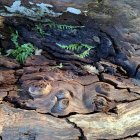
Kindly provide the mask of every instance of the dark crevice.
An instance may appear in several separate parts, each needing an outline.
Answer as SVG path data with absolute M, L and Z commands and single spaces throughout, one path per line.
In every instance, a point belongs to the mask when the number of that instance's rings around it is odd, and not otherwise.
M 71 116 L 78 114 L 79 114 L 81 113 L 72 112 L 67 115 L 59 116 L 61 115 L 56 115 L 56 116 L 51 113 L 46 113 L 36 112 L 43 115 L 47 115 L 57 118 L 64 119 Z
M 47 115 L 53 117 L 58 118 L 60 118 L 50 113 L 46 113 L 36 112 L 43 115 Z
M 0 136 L 0 140 L 3 140 L 2 136 Z
M 140 64 L 139 64 L 136 69 L 135 75 L 133 76 L 136 76 L 138 72 L 138 71 L 140 68 Z
M 98 75 L 98 77 L 100 81 L 98 82 L 103 82 L 111 85 L 115 87 L 115 89 L 120 89 L 118 90 L 123 89 L 127 89 L 128 91 L 129 92 L 130 92 L 130 88 L 126 87 L 122 88 L 124 87 L 118 87 L 118 84 L 113 81 L 114 80 L 105 79 L 104 80 L 103 75 L 99 74 L 101 75 Z
M 100 31 L 105 34 L 106 34 L 111 41 L 112 43 L 112 45 L 115 51 L 115 53 L 118 53 L 119 51 L 117 46 L 114 40 L 111 35 L 110 35 L 102 30 Z
M 80 135 L 79 140 L 87 140 L 86 136 L 84 135 L 84 131 L 78 126 L 73 122 L 71 122 L 67 117 L 66 119 L 67 123 L 72 124 L 70 125 L 74 126 L 74 128 L 78 129 L 81 134 L 81 137 Z
M 127 104 L 140 100 L 140 98 L 132 100 L 131 101 L 129 100 L 117 101 L 115 101 L 117 105 L 118 104 L 123 104 L 127 103 Z M 113 112 L 117 114 L 117 110 L 114 109 Z
M 126 140 L 130 138 L 131 140 L 131 138 L 133 139 L 137 138 L 140 139 L 140 137 L 138 137 L 138 133 L 135 133 L 137 134 L 126 136 L 128 137 L 124 137 L 123 140 L 125 140 L 126 138 Z M 116 140 L 122 140 L 122 138 L 118 138 L 120 139 L 113 139 Z
M 140 50 L 140 48 L 135 48 L 135 52 L 136 51 Z
M 99 75 L 97 75 L 100 83 L 102 80 L 102 74 L 101 72 Z
M 59 118 L 65 118 L 69 117 L 73 115 L 79 114 L 81 113 L 72 112 L 67 115 L 59 116 L 61 115 L 56 116 Z
M 16 102 L 12 101 L 12 102 L 7 100 L 7 98 L 6 96 L 3 100 L 3 102 L 7 102 L 8 103 L 14 108 L 18 108 L 24 110 L 26 110 L 31 111 L 29 110 L 34 111 L 35 111 L 40 114 L 45 115 L 47 115 L 58 118 L 63 118 L 61 119 L 65 118 L 75 115 L 79 114 L 84 115 L 89 115 L 94 114 L 102 112 L 101 111 L 97 111 L 92 111 L 88 113 L 84 113 L 72 112 L 68 113 L 70 114 L 64 115 L 60 115 L 51 113 L 47 112 L 49 113 L 44 113 L 36 111 L 36 108 L 31 108 L 26 106 L 22 106 L 19 102 L 15 101 Z M 106 112 L 102 111 L 103 112 L 106 113 L 117 114 L 115 109 L 117 109 L 115 107 L 109 110 L 107 111 L 109 112 Z M 130 101 L 126 101 L 116 102 L 117 104 L 120 103 L 128 103 L 139 100 L 140 99 L 135 99 L 137 100 Z

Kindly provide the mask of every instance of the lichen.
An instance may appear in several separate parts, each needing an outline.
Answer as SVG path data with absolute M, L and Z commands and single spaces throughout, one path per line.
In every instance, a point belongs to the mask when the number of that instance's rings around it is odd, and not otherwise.
M 77 14 L 81 14 L 81 10 L 79 9 L 78 9 L 71 7 L 67 7 L 67 10 L 65 11 L 75 14 L 79 15 Z
M 39 3 L 41 4 L 36 4 L 33 8 L 33 5 L 31 9 L 30 9 L 21 5 L 21 1 L 19 0 L 17 1 L 15 1 L 10 7 L 6 6 L 5 7 L 7 11 L 13 14 L 19 14 L 29 17 L 37 17 L 35 18 L 42 17 L 48 15 L 54 17 L 59 16 L 63 13 L 57 13 L 55 12 L 51 9 L 53 6 L 49 4 Z

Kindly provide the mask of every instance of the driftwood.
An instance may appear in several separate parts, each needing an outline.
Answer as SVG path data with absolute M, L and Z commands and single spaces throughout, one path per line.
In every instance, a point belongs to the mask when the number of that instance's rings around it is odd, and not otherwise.
M 104 80 L 100 81 L 96 75 L 87 75 L 79 77 L 72 72 L 68 71 L 63 71 L 59 69 L 55 66 L 49 66 L 48 64 L 53 65 L 53 63 L 51 64 L 51 61 L 45 64 L 48 61 L 42 56 L 35 56 L 28 59 L 25 64 L 26 66 L 20 74 L 21 70 L 17 70 L 16 75 L 22 75 L 20 79 L 20 83 L 22 83 L 21 88 L 21 95 L 25 94 L 27 96 L 25 101 L 22 100 L 22 97 L 14 96 L 9 94 L 7 98 L 11 103 L 16 101 L 20 106 L 26 108 L 35 109 L 41 113 L 50 113 L 57 116 L 62 116 L 67 115 L 74 112 L 81 113 L 89 113 L 99 111 L 107 112 L 112 109 L 115 108 L 116 104 L 126 101 L 130 102 L 136 100 L 140 98 L 139 91 L 136 91 L 139 87 L 134 85 L 132 82 L 128 83 L 126 78 L 125 80 L 124 77 L 121 81 L 117 80 L 117 77 L 110 78 L 110 81 Z M 135 89 L 136 93 L 130 92 L 128 91 Z M 41 65 L 37 64 L 41 59 Z M 104 76 L 104 79 L 107 79 L 106 76 Z M 117 85 L 115 89 L 114 85 Z M 34 61 L 31 63 L 32 59 Z
M 30 139 L 42 140 L 40 139 L 47 140 L 59 140 L 63 139 L 67 140 L 76 139 L 80 138 L 81 135 L 78 129 L 73 126 L 72 124 L 68 123 L 66 119 L 63 119 L 55 118 L 49 115 L 41 115 L 34 111 L 26 111 L 24 110 L 11 108 L 10 106 L 6 105 L 0 105 L 0 137 L 4 140 L 11 140 L 28 139 L 32 140 Z
M 134 85 L 131 81 L 124 78 L 120 80 L 116 77 L 110 76 L 106 74 L 103 75 L 103 81 L 100 81 L 96 75 L 89 74 L 81 77 L 75 75 L 74 73 L 58 69 L 54 64 L 54 61 L 50 61 L 42 56 L 34 56 L 27 59 L 25 65 L 27 66 L 22 68 L 24 70 L 18 69 L 14 72 L 15 77 L 21 77 L 19 82 L 23 83 L 21 87 L 17 87 L 13 82 L 8 85 L 5 85 L 5 82 L 1 83 L 0 94 L 1 92 L 1 102 L 7 101 L 13 106 L 23 108 L 21 109 L 26 109 L 37 110 L 35 111 L 26 111 L 19 109 L 13 108 L 7 105 L 3 104 L 1 106 L 1 137 L 4 139 L 34 138 L 39 139 L 41 138 L 46 139 L 76 139 L 80 138 L 95 139 L 114 139 L 123 138 L 134 135 L 139 133 L 140 127 L 139 104 L 140 92 L 139 87 Z M 38 114 L 41 113 L 49 113 L 55 116 L 63 116 L 63 119 L 59 118 L 55 118 L 49 115 Z M 84 115 L 77 115 L 67 116 L 68 114 L 75 113 L 73 112 L 79 113 Z M 94 112 L 101 112 L 98 113 L 86 115 L 86 113 L 92 113 Z M 40 65 L 36 64 L 40 61 Z M 76 124 L 75 128 L 72 126 Z M 11 71 L 9 69 L 9 74 Z M 65 116 L 67 118 L 65 121 Z M 50 121 L 48 125 L 48 120 Z
M 127 137 L 128 135 L 132 136 L 140 132 L 140 106 L 139 108 L 140 101 L 134 101 L 134 102 L 123 104 L 117 106 L 117 114 L 111 114 L 107 115 L 107 114 L 100 113 L 89 115 L 74 115 L 67 119 L 71 120 L 69 121 L 74 123 L 83 130 L 84 134 L 85 135 L 87 139 L 117 139 Z M 137 139 L 139 139 L 138 136 Z
M 27 59 L 24 65 L 20 65 L 17 61 L 5 56 L 0 56 L 0 100 L 1 104 L 0 109 L 0 113 L 1 117 L 0 122 L 0 138 L 5 139 L 36 139 L 40 140 L 63 139 L 86 139 L 90 140 L 103 139 L 129 139 L 134 138 L 139 139 L 140 127 L 139 105 L 140 93 L 139 81 L 134 78 L 139 78 L 139 58 L 130 55 L 132 48 L 128 51 L 121 49 L 121 45 L 116 43 L 116 36 L 112 35 L 112 28 L 107 28 L 103 26 L 105 30 L 101 30 L 93 20 L 87 17 L 79 16 L 75 16 L 69 13 L 69 16 L 64 15 L 54 20 L 58 23 L 76 26 L 83 26 L 86 28 L 80 28 L 76 29 L 76 35 L 73 30 L 68 32 L 49 28 L 48 26 L 44 24 L 44 30 L 49 33 L 51 33 L 51 36 L 43 37 L 33 30 L 33 29 L 38 22 L 35 23 L 28 19 L 22 19 L 18 17 L 7 18 L 4 22 L 6 27 L 9 26 L 18 31 L 20 36 L 19 39 L 20 43 L 28 42 L 32 43 L 43 51 L 41 56 L 32 56 Z M 76 56 L 74 52 L 62 49 L 56 44 L 58 40 L 62 43 L 70 44 L 71 43 L 82 43 L 99 46 L 92 50 L 90 56 L 84 59 Z M 9 38 L 5 36 L 7 38 L 1 38 L 1 44 L 2 48 L 7 49 L 8 47 L 15 48 Z M 4 1 L 0 1 L 4 5 L 10 6 L 12 3 Z M 58 66 L 63 62 L 63 67 Z M 94 31 L 94 36 L 90 36 Z M 57 36 L 57 32 L 60 36 Z M 104 31 L 108 33 L 107 35 Z

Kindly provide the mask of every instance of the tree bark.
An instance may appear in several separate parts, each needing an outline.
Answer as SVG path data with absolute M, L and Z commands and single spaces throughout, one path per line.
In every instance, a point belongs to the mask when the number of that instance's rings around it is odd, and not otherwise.
M 20 64 L 12 58 L 0 55 L 0 134 L 0 139 L 5 140 L 14 140 L 19 139 L 30 140 L 34 139 L 41 140 L 46 140 L 65 139 L 63 140 L 75 139 L 95 140 L 102 139 L 140 139 L 140 79 L 140 43 L 139 22 L 140 4 L 139 0 L 130 1 L 98 0 L 66 0 L 47 0 L 36 0 L 33 2 L 26 0 L 19 1 L 11 0 L 0 0 L 0 47 L 6 51 L 9 46 L 13 49 L 14 47 L 10 40 L 11 40 L 9 32 L 7 29 L 9 26 L 18 31 L 20 36 L 19 39 L 20 43 L 30 42 L 43 51 L 41 56 L 30 56 L 23 65 Z M 65 50 L 59 47 L 56 43 L 64 43 L 68 44 L 77 43 L 82 43 L 86 44 L 89 43 L 97 45 L 96 51 L 92 50 L 90 57 L 87 59 L 77 57 L 74 52 Z M 68 31 L 54 29 L 50 29 L 47 24 L 51 20 L 59 25 L 66 25 L 84 27 Z M 44 31 L 51 34 L 51 36 L 44 37 L 34 30 L 35 25 L 39 23 L 44 24 Z M 89 18 L 90 15 L 93 19 Z M 62 62 L 63 66 L 60 65 Z

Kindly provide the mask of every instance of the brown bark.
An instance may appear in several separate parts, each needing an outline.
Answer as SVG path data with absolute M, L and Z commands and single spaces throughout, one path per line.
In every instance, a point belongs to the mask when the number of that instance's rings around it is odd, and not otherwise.
M 10 69 L 14 68 L 18 68 L 20 66 L 18 62 L 15 60 L 8 58 L 4 56 L 0 56 L 0 66 L 2 66 L 8 68 L 12 68 Z

